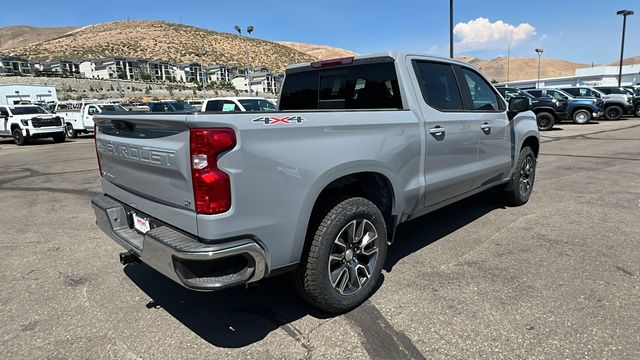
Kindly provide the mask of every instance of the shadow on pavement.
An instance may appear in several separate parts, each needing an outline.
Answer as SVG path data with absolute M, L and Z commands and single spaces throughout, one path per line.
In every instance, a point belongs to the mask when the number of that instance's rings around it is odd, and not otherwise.
M 296 341 L 303 341 L 302 333 L 289 323 L 308 315 L 323 319 L 331 316 L 312 307 L 298 297 L 290 284 L 287 276 L 277 276 L 246 287 L 238 287 L 216 292 L 200 292 L 188 290 L 170 280 L 144 264 L 127 265 L 124 270 L 126 275 L 152 299 L 147 308 L 161 307 L 196 334 L 208 342 L 218 347 L 237 348 L 251 344 L 263 339 L 272 331 L 281 328 Z
M 488 190 L 423 216 L 402 224 L 398 227 L 394 242 L 389 248 L 384 268 L 388 272 L 402 259 L 459 229 L 498 208 L 504 208 L 500 193 L 494 190 Z
M 247 287 L 238 287 L 216 292 L 199 292 L 188 290 L 170 280 L 146 265 L 126 265 L 123 272 L 153 300 L 146 306 L 150 309 L 161 307 L 204 340 L 218 347 L 235 348 L 242 347 L 264 339 L 269 333 L 279 328 L 296 341 L 304 345 L 304 334 L 291 323 L 308 315 L 321 319 L 330 318 L 331 314 L 324 313 L 307 304 L 294 291 L 286 275 L 266 279 Z M 390 248 L 384 268 L 389 272 L 398 261 L 477 219 L 495 209 L 502 207 L 497 192 L 487 191 L 417 219 L 399 227 L 395 242 Z M 382 275 L 379 286 L 385 281 Z

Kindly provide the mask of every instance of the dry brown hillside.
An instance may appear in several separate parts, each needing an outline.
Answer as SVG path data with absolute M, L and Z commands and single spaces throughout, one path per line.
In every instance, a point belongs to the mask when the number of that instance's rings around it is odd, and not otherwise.
M 629 65 L 636 64 L 640 64 L 640 56 L 634 56 L 636 57 L 625 58 L 623 61 L 623 65 Z M 619 60 L 609 64 L 609 65 L 614 66 L 618 66 L 619 64 Z
M 208 64 L 220 63 L 243 66 L 245 62 L 243 37 L 231 34 L 212 31 L 190 26 L 160 21 L 134 20 L 136 21 L 118 21 L 87 26 L 57 38 L 32 45 L 9 49 L 9 53 L 42 60 L 67 59 L 93 59 L 110 56 L 124 56 L 150 58 L 179 63 L 196 61 Z M 275 71 L 282 71 L 291 63 L 314 61 L 313 57 L 290 48 L 273 42 L 249 38 L 250 56 L 251 66 L 264 66 Z
M 487 78 L 500 82 L 505 82 L 507 75 L 507 57 L 500 57 L 487 61 L 475 58 L 467 57 L 458 57 L 458 59 L 468 62 L 477 67 Z M 509 80 L 513 81 L 518 80 L 537 79 L 538 63 L 538 58 L 521 58 L 511 57 L 509 65 Z M 575 69 L 589 66 L 591 65 L 577 63 L 561 60 L 541 58 L 541 78 L 565 76 L 573 76 L 575 73 Z
M 358 54 L 349 50 L 323 45 L 319 45 L 302 43 L 294 42 L 278 41 L 277 43 L 294 49 L 309 55 L 319 60 L 321 60 L 337 58 L 353 56 Z
M 74 27 L 37 28 L 29 26 L 23 26 L 12 26 L 0 27 L 0 51 L 21 46 L 29 45 L 59 37 L 66 33 L 78 29 Z

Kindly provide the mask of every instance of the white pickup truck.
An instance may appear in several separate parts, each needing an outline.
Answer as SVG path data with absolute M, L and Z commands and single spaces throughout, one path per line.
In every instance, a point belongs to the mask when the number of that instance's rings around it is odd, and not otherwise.
M 94 125 L 93 116 L 103 112 L 114 112 L 126 111 L 126 109 L 119 105 L 110 103 L 84 102 L 78 103 L 58 103 L 54 111 L 57 114 L 62 117 L 65 123 L 65 130 L 67 138 L 76 138 L 80 134 L 94 133 Z
M 36 105 L 0 105 L 0 137 L 13 137 L 14 141 L 17 145 L 24 145 L 28 143 L 31 138 L 53 137 L 54 142 L 59 143 L 65 141 L 64 125 L 62 119 L 58 116 L 53 115 L 49 113 L 41 107 Z

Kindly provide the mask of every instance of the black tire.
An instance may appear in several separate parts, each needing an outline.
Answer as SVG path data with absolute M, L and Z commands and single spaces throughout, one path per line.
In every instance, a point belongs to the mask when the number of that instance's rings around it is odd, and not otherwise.
M 65 133 L 67 138 L 77 138 L 78 134 L 78 132 L 74 130 L 72 125 L 71 124 L 67 124 L 65 128 Z
M 52 137 L 55 144 L 56 143 L 61 143 L 65 141 L 66 137 L 65 131 L 57 134 Z
M 19 146 L 26 145 L 28 142 L 28 137 L 24 136 L 19 128 L 15 128 L 12 132 L 14 143 Z
M 640 103 L 638 104 L 637 104 L 635 108 L 634 113 L 636 117 L 640 117 Z
M 605 118 L 608 120 L 617 120 L 621 118 L 623 114 L 623 110 L 620 106 L 614 105 L 610 106 L 605 109 Z
M 537 160 L 534 153 L 530 147 L 524 147 L 520 152 L 517 164 L 511 178 L 507 184 L 505 184 L 503 191 L 505 203 L 510 206 L 520 206 L 528 202 L 530 196 L 534 186 L 535 174 Z
M 551 130 L 553 127 L 555 123 L 555 118 L 553 114 L 546 112 L 541 112 L 536 115 L 536 119 L 538 128 L 540 131 L 544 131 Z
M 580 109 L 576 111 L 575 111 L 573 115 L 573 119 L 574 123 L 579 124 L 584 124 L 588 123 L 591 119 L 593 114 L 589 111 L 585 109 Z
M 292 275 L 294 286 L 301 297 L 314 306 L 329 313 L 343 313 L 356 307 L 366 300 L 375 290 L 380 279 L 383 264 L 385 260 L 387 251 L 386 226 L 380 210 L 369 200 L 357 196 L 338 202 L 323 214 L 319 214 L 321 221 L 315 223 L 309 232 L 310 245 L 302 257 L 300 265 Z M 352 234 L 356 241 L 350 242 L 347 235 Z M 366 242 L 367 236 L 375 238 L 370 242 Z M 366 244 L 360 247 L 353 244 Z

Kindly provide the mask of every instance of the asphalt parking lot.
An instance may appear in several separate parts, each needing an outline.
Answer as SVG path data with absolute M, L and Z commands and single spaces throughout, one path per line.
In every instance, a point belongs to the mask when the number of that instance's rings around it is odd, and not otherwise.
M 544 133 L 534 192 L 528 206 L 504 209 L 493 192 L 486 192 L 403 225 L 390 251 L 380 289 L 363 306 L 345 315 L 332 317 L 312 309 L 295 296 L 285 277 L 272 278 L 252 286 L 215 293 L 199 293 L 184 289 L 143 265 L 120 266 L 117 256 L 121 248 L 97 230 L 89 200 L 100 192 L 93 140 L 85 136 L 59 145 L 46 140 L 20 148 L 7 139 L 0 140 L 0 309 L 0 359 L 65 359 L 290 358 L 473 359 L 568 358 L 637 359 L 640 352 L 640 118 L 628 118 L 580 126 L 568 123 L 556 124 L 556 130 Z

